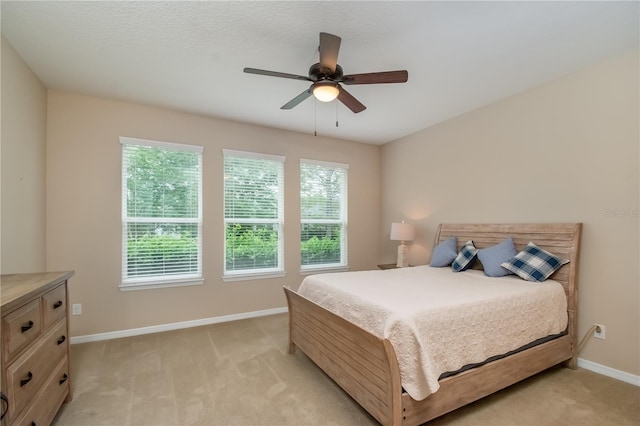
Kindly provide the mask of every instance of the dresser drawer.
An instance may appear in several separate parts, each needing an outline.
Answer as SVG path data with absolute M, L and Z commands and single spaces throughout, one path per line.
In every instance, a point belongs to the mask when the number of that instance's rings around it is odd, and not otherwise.
M 46 293 L 42 296 L 43 310 L 43 321 L 45 330 L 50 325 L 54 323 L 58 320 L 66 316 L 67 311 L 66 290 L 66 286 L 62 284 L 54 289 Z
M 14 424 L 22 426 L 46 426 L 50 425 L 63 401 L 69 393 L 68 359 L 65 357 L 58 365 L 43 387 L 37 398 L 31 406 Z
M 10 420 L 14 419 L 19 413 L 33 398 L 43 384 L 47 381 L 56 365 L 64 358 L 67 352 L 67 325 L 65 319 L 41 337 L 38 341 L 7 368 L 7 393 L 9 404 L 9 412 Z
M 8 360 L 20 350 L 27 346 L 31 342 L 39 335 L 42 327 L 40 303 L 40 299 L 35 299 L 29 303 L 15 310 L 2 318 L 2 330 L 5 361 Z

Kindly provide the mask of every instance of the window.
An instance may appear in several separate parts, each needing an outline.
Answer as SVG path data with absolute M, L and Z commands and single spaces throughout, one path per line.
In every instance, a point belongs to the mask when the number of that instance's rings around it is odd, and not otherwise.
M 282 234 L 283 222 L 283 191 L 284 157 L 235 151 L 224 150 L 224 211 L 225 233 L 225 258 L 224 271 L 225 279 L 245 279 L 263 276 L 280 276 L 284 275 Z
M 300 194 L 301 212 L 301 266 L 303 270 L 347 267 L 347 177 L 348 165 L 305 160 L 301 160 L 300 169 L 300 180 L 301 190 Z
M 168 143 L 121 137 L 122 151 L 122 242 L 122 290 L 196 284 L 202 284 L 201 248 L 202 230 L 202 200 L 201 181 L 202 147 Z

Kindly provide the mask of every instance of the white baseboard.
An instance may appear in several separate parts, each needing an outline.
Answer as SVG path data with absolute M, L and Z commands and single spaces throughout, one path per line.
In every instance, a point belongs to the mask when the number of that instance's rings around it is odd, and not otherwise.
M 640 376 L 629 373 L 609 367 L 590 361 L 584 359 L 578 358 L 578 366 L 596 373 L 604 375 L 627 383 L 640 387 Z
M 223 316 L 160 325 L 124 330 L 88 335 L 71 337 L 70 344 L 76 344 L 100 341 L 141 335 L 181 329 L 199 326 L 265 316 L 289 312 L 287 308 L 277 308 Z

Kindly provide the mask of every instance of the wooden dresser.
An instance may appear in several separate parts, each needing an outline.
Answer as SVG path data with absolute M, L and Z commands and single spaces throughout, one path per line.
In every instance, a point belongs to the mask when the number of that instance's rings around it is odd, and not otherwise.
M 45 426 L 50 425 L 63 402 L 70 401 L 72 396 L 70 383 L 69 364 L 69 340 L 68 280 L 74 273 L 73 271 L 41 273 L 2 275 L 0 279 L 1 291 L 1 365 L 0 388 L 6 399 L 2 404 L 2 411 L 6 411 L 1 425 L 16 425 Z

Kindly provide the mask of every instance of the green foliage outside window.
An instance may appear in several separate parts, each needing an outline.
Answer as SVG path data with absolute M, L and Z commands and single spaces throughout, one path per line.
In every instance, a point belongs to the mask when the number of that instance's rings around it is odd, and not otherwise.
M 273 225 L 255 224 L 227 224 L 226 229 L 226 254 L 227 270 L 273 268 L 277 266 L 278 262 L 278 238 L 277 231 L 273 229 Z
M 319 238 L 315 236 L 308 240 L 301 242 L 301 247 L 302 265 L 337 263 L 340 262 L 340 238 L 327 238 L 325 237 Z
M 197 272 L 197 259 L 198 251 L 196 238 L 188 231 L 181 234 L 163 235 L 147 234 L 129 238 L 127 246 L 127 275 L 131 277 L 146 276 L 151 268 L 160 269 L 164 275 L 174 274 L 193 273 Z
M 199 172 L 199 157 L 197 153 L 165 150 L 150 147 L 130 146 L 128 152 L 126 176 L 127 182 L 127 215 L 131 217 L 158 217 L 187 218 L 197 217 L 198 211 L 198 194 L 199 182 L 195 175 Z
M 303 224 L 301 232 L 301 265 L 310 265 L 336 263 L 340 263 L 341 253 L 341 243 L 340 230 L 341 226 L 338 224 Z
M 232 271 L 234 265 L 243 267 L 239 269 L 249 269 L 272 268 L 277 265 L 277 233 L 270 225 L 250 224 L 227 224 L 226 231 L 226 249 L 227 269 Z M 334 263 L 340 261 L 340 238 L 339 229 L 333 235 L 321 236 L 307 234 L 308 238 L 301 242 L 301 253 L 303 260 L 303 264 L 317 264 Z M 312 233 L 318 229 L 310 229 Z

